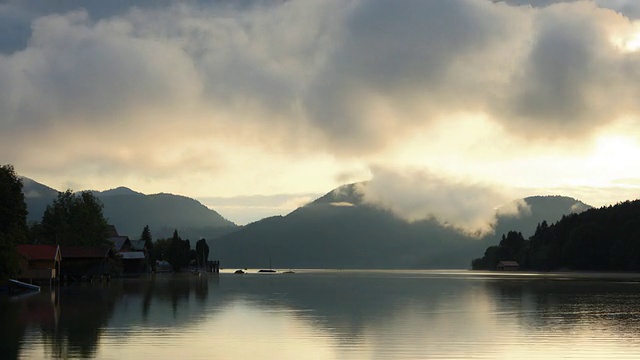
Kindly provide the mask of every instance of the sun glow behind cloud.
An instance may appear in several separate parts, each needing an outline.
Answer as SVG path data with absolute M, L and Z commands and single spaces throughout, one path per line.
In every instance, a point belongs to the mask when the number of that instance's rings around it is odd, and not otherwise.
M 625 53 L 632 53 L 637 52 L 640 48 L 640 22 L 634 21 L 627 26 L 622 30 L 618 31 L 619 33 L 613 36 L 611 40 L 615 47 Z
M 420 169 L 444 179 L 494 185 L 526 196 L 569 189 L 580 195 L 595 187 L 600 195 L 580 199 L 599 206 L 633 194 L 620 180 L 640 177 L 636 166 L 640 85 L 639 58 L 640 26 L 632 14 L 640 14 L 638 2 L 612 1 L 531 2 L 516 0 L 495 2 L 478 0 L 408 1 L 399 5 L 381 0 L 295 0 L 284 2 L 206 4 L 139 2 L 134 9 L 121 4 L 106 12 L 99 3 L 52 5 L 10 1 L 0 8 L 0 18 L 15 20 L 0 25 L 0 163 L 13 163 L 20 173 L 60 189 L 67 187 L 104 189 L 124 185 L 146 193 L 169 191 L 195 197 L 224 197 L 294 193 L 324 193 L 346 182 L 366 180 L 375 166 Z M 625 131 L 611 131 L 621 119 L 630 122 Z M 2 26 L 25 37 L 13 40 Z

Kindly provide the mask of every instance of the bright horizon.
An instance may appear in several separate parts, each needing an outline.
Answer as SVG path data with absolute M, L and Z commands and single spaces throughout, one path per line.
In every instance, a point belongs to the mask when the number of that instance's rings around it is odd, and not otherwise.
M 469 0 L 387 2 L 380 0 L 312 0 L 200 3 L 142 0 L 131 3 L 88 3 L 73 1 L 58 4 L 11 0 L 0 5 L 0 155 L 0 164 L 13 164 L 18 173 L 59 190 L 108 190 L 122 185 L 146 194 L 165 192 L 194 197 L 232 221 L 246 223 L 267 216 L 286 213 L 343 184 L 368 180 L 372 185 L 364 194 L 369 200 L 414 218 L 437 213 L 472 227 L 489 220 L 490 210 L 518 198 L 537 195 L 566 195 L 597 207 L 638 198 L 640 183 L 640 31 L 640 5 L 637 1 Z

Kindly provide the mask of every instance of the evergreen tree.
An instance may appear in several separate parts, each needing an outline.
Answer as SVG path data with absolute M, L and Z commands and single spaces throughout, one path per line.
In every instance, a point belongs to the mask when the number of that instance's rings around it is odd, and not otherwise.
M 22 190 L 23 185 L 16 173 L 12 165 L 4 165 L 0 167 L 0 279 L 5 279 L 18 273 L 18 256 L 15 244 L 27 242 L 27 228 L 26 221 L 27 211 Z
M 147 254 L 147 258 L 149 262 L 151 268 L 154 270 L 156 262 L 156 256 L 154 247 L 154 243 L 151 234 L 150 229 L 148 225 L 146 225 L 143 230 L 140 236 L 139 240 L 144 241 Z
M 190 254 L 190 240 L 182 240 L 178 234 L 177 230 L 174 230 L 173 236 L 170 240 L 169 246 L 167 252 L 164 257 L 172 266 L 174 271 L 178 272 L 183 268 L 189 266 Z
M 199 268 L 200 267 L 206 267 L 207 261 L 208 261 L 209 251 L 209 247 L 205 239 L 200 239 L 196 244 L 196 260 Z

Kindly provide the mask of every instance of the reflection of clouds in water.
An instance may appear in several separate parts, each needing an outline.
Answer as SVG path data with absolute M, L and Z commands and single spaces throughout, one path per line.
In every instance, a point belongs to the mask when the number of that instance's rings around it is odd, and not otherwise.
M 97 307 L 89 309 L 88 303 L 82 304 L 105 322 L 89 322 L 77 318 L 69 307 L 61 307 L 60 319 L 62 334 L 81 327 L 87 333 L 97 334 L 92 353 L 98 358 L 138 358 L 153 353 L 155 358 L 204 357 L 208 358 L 331 359 L 394 358 L 468 358 L 470 354 L 492 358 L 517 357 L 521 359 L 575 357 L 585 358 L 632 357 L 640 346 L 634 321 L 639 315 L 635 306 L 640 298 L 635 285 L 600 280 L 558 281 L 557 277 L 473 272 L 399 271 L 391 272 L 347 271 L 301 272 L 291 275 L 225 274 L 218 277 L 200 277 L 186 274 L 175 277 L 156 276 L 156 281 L 137 280 L 112 283 L 109 287 L 88 287 Z M 34 333 L 28 334 L 21 354 L 28 358 L 46 351 Z M 70 300 L 74 288 L 60 298 L 60 303 L 79 307 L 83 299 Z M 49 299 L 41 294 L 29 300 L 31 309 L 36 309 L 33 304 Z

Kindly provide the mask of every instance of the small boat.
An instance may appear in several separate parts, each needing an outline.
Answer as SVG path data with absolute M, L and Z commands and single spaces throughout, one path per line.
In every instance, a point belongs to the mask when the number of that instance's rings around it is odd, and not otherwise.
M 284 274 L 292 274 L 296 273 L 292 270 L 288 270 L 288 271 L 281 272 Z
M 35 291 L 39 292 L 40 290 L 40 286 L 35 285 L 23 282 L 13 279 L 9 279 L 10 286 L 12 286 L 32 291 Z
M 262 269 L 258 270 L 258 273 L 276 273 L 276 270 L 270 269 Z
M 245 272 L 244 270 L 240 269 L 237 270 L 233 273 L 236 274 L 244 274 Z

